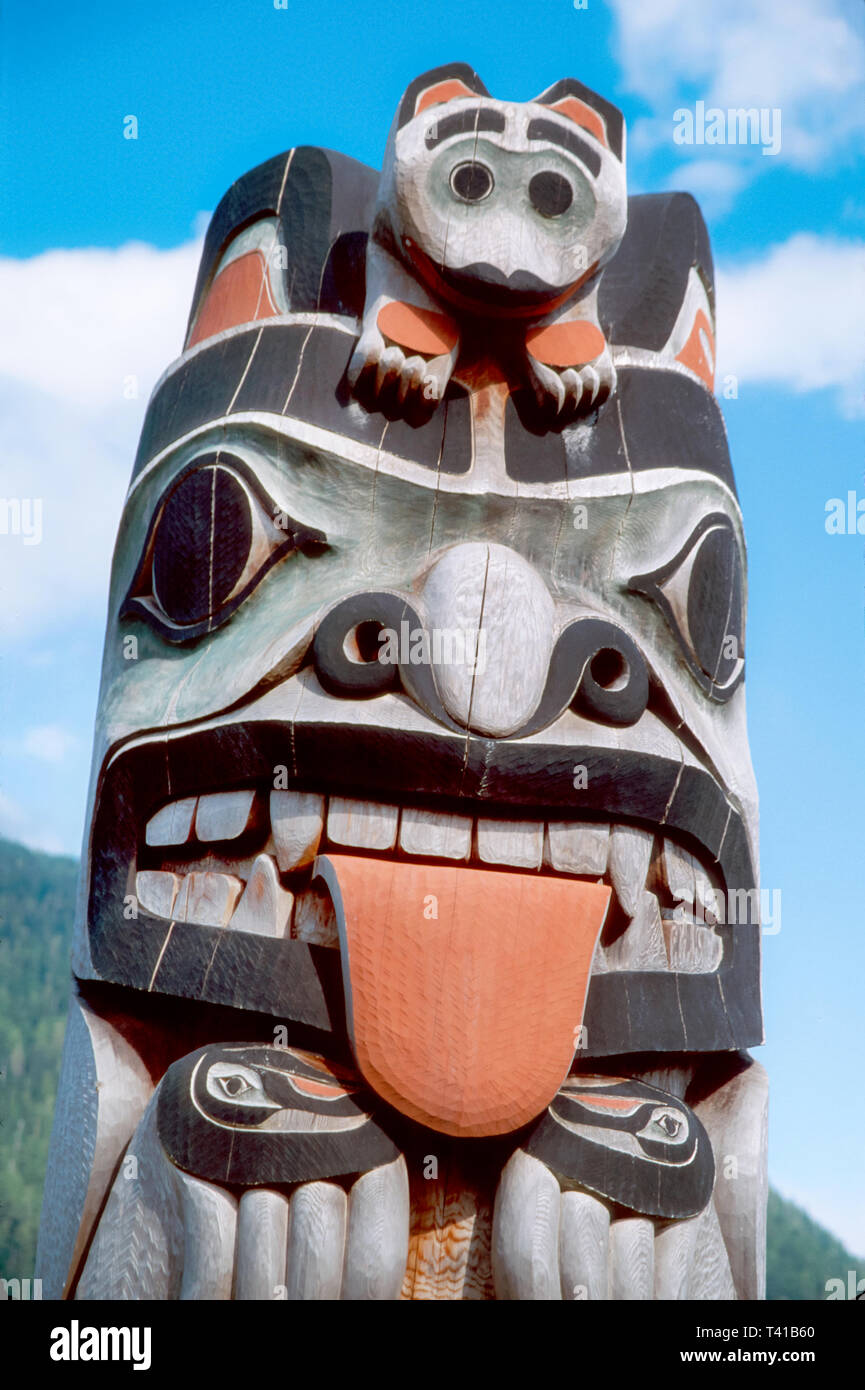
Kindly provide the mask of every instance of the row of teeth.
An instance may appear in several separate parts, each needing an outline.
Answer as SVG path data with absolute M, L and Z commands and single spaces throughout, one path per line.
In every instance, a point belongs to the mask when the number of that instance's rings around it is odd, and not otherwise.
M 578 822 L 514 821 L 478 818 L 293 791 L 270 792 L 270 835 L 261 852 L 233 863 L 236 872 L 218 872 L 209 867 L 186 871 L 183 865 L 137 871 L 136 894 L 142 908 L 160 918 L 337 946 L 337 929 L 330 897 L 313 886 L 294 893 L 284 886 L 280 876 L 307 869 L 317 854 L 329 847 L 381 852 L 399 850 L 407 856 L 556 872 L 610 883 L 615 895 L 593 971 L 649 970 L 703 973 L 719 967 L 723 946 L 716 931 L 716 890 L 702 865 L 674 841 L 630 825 Z M 253 789 L 188 797 L 166 805 L 146 824 L 145 841 L 149 849 L 188 857 L 196 844 L 205 857 L 216 844 L 229 844 L 249 835 L 263 819 L 264 801 Z

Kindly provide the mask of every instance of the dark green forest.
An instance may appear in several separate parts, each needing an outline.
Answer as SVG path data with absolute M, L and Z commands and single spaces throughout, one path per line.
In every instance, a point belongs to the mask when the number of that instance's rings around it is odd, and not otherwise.
M 0 1277 L 32 1278 L 41 1196 L 64 1030 L 69 983 L 68 962 L 78 866 L 74 859 L 37 853 L 0 839 Z M 848 1269 L 865 1273 L 865 1261 L 857 1261 L 838 1241 L 793 1204 L 772 1191 L 769 1202 L 767 1297 L 776 1300 L 825 1299 L 827 1279 L 846 1278 Z

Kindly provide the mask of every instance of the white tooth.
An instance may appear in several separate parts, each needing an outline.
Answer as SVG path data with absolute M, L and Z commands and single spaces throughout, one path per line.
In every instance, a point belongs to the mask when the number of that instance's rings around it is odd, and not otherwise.
M 583 1299 L 590 1301 L 606 1301 L 608 1294 L 608 1253 L 610 1218 L 609 1208 L 605 1204 L 586 1192 L 568 1190 L 562 1192 L 560 1218 L 560 1253 L 562 1298 L 566 1300 Z
M 197 798 L 191 797 L 172 802 L 165 806 L 151 818 L 146 827 L 145 840 L 148 846 L 182 845 L 190 839 Z
M 196 834 L 199 841 L 206 842 L 224 841 L 236 838 L 246 830 L 250 820 L 255 794 L 254 790 L 243 790 L 209 794 L 200 796 L 196 819 Z
M 538 869 L 542 862 L 544 838 L 544 823 L 531 821 L 511 821 L 492 819 L 479 819 L 477 824 L 478 857 L 485 863 L 512 865 L 532 869 Z
M 616 970 L 667 971 L 668 965 L 658 901 L 654 894 L 644 891 L 639 894 L 633 919 L 621 936 L 605 947 L 608 969 Z
M 318 850 L 324 824 L 325 805 L 323 796 L 304 792 L 288 791 L 272 791 L 270 795 L 270 815 L 277 862 L 282 872 L 303 867 L 312 862 Z
M 695 887 L 694 861 L 692 856 L 671 840 L 665 838 L 662 858 L 663 874 L 664 880 L 674 901 L 680 901 L 690 904 L 694 902 Z
M 644 1217 L 628 1217 L 611 1222 L 609 1233 L 609 1254 L 610 1262 L 609 1285 L 609 1299 L 619 1301 L 642 1301 L 652 1299 L 654 1280 L 654 1221 Z
M 209 872 L 189 873 L 183 878 L 174 907 L 174 920 L 197 924 L 223 927 L 227 925 L 243 889 L 243 881 L 232 875 Z
M 723 909 L 719 909 L 719 892 L 715 890 L 708 875 L 696 859 L 694 859 L 695 883 L 695 900 L 703 920 L 708 926 L 715 926 L 723 917 Z
M 662 925 L 670 970 L 682 973 L 709 973 L 715 971 L 720 964 L 723 952 L 722 941 L 712 929 L 689 921 L 679 921 L 675 919 L 664 919 Z
M 518 1148 L 503 1169 L 495 1199 L 492 1234 L 492 1261 L 496 1298 L 501 1301 L 552 1301 L 562 1299 L 559 1264 L 560 1216 L 561 1203 L 558 1179 L 543 1162 Z
M 295 907 L 292 935 L 297 939 L 312 944 L 333 947 L 338 947 L 338 927 L 330 893 L 314 887 L 297 897 Z
M 233 929 L 274 937 L 284 937 L 290 935 L 291 918 L 294 896 L 281 887 L 274 860 L 268 855 L 260 854 L 255 860 L 245 889 L 229 925 Z
M 167 919 L 171 919 L 172 909 L 178 889 L 179 879 L 174 873 L 147 870 L 136 873 L 136 895 L 140 906 L 155 916 Z
M 468 858 L 471 850 L 472 818 L 451 814 L 441 814 L 418 809 L 403 809 L 400 825 L 400 847 L 407 854 L 464 860 Z
M 332 797 L 329 803 L 327 825 L 328 839 L 334 843 L 368 849 L 385 850 L 395 846 L 399 813 L 398 807 L 336 797 Z
M 645 886 L 654 840 L 653 833 L 628 825 L 614 825 L 610 840 L 609 865 L 610 876 L 620 905 L 629 917 L 633 917 Z
M 610 831 L 609 824 L 572 822 L 550 822 L 548 827 L 546 857 L 550 866 L 562 873 L 593 875 L 603 875 L 607 868 Z

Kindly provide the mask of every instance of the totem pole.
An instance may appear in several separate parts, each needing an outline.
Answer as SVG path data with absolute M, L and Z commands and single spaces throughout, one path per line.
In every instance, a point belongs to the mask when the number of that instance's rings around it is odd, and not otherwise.
M 622 113 L 578 82 L 565 78 L 527 104 L 493 100 L 471 68 L 458 63 L 420 76 L 403 95 L 380 173 L 322 148 L 298 147 L 239 178 L 218 207 L 207 235 L 184 348 L 151 397 L 115 552 L 73 962 L 74 982 L 37 1260 L 47 1296 L 87 1299 L 755 1299 L 763 1294 L 767 1082 L 745 1049 L 762 1041 L 756 879 L 757 804 L 744 721 L 744 535 L 713 378 L 713 273 L 705 224 L 688 195 L 626 196 Z

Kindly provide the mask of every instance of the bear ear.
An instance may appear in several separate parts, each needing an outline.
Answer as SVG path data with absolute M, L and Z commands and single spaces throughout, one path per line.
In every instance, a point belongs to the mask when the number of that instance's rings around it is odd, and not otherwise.
M 455 99 L 476 96 L 488 97 L 489 93 L 473 69 L 466 63 L 452 63 L 433 69 L 415 79 L 405 91 L 398 110 L 397 129 L 401 129 L 405 124 L 426 109 L 437 104 Z
M 575 79 L 564 78 L 533 99 L 535 103 L 545 105 L 589 132 L 621 160 L 622 156 L 624 123 L 621 111 L 610 103 Z

